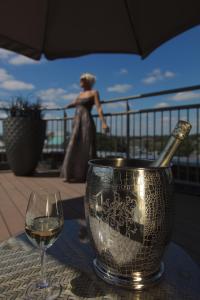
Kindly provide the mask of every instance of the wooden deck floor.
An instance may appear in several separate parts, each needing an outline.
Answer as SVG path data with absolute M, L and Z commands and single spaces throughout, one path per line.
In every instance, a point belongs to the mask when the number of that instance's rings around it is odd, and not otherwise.
M 0 241 L 4 240 L 10 237 L 10 236 L 14 236 L 24 231 L 24 224 L 26 209 L 29 197 L 32 190 L 36 190 L 40 188 L 45 188 L 52 187 L 56 188 L 60 191 L 64 206 L 65 218 L 80 218 L 84 216 L 83 205 L 83 196 L 85 192 L 85 184 L 70 184 L 63 182 L 61 178 L 59 178 L 57 174 L 51 173 L 39 173 L 32 177 L 24 177 L 14 176 L 12 172 L 5 172 L 1 171 L 0 174 Z
M 24 231 L 24 224 L 26 208 L 29 196 L 31 191 L 43 187 L 43 188 L 54 187 L 60 190 L 64 206 L 64 214 L 66 219 L 84 219 L 83 197 L 85 192 L 85 184 L 71 184 L 63 182 L 61 178 L 58 177 L 58 174 L 52 173 L 39 173 L 32 177 L 15 177 L 12 172 L 4 171 L 0 171 L 0 242 L 12 236 L 14 236 Z M 172 239 L 186 250 L 200 266 L 200 219 L 199 215 L 200 209 L 200 197 L 179 193 L 175 193 L 174 201 L 175 205 L 175 210 L 174 227 Z

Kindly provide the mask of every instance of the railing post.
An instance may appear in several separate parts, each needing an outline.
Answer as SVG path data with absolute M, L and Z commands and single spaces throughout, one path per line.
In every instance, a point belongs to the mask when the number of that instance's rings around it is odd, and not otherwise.
M 130 113 L 129 115 L 130 108 L 128 100 L 126 102 L 126 122 L 127 120 L 126 124 L 127 122 L 126 127 L 126 156 L 128 160 L 129 158 L 129 154 L 130 138 Z
M 64 129 L 63 127 L 64 131 L 64 137 L 63 148 L 65 154 L 67 143 L 67 114 L 65 110 L 64 111 L 63 115 L 64 127 L 63 125 Z

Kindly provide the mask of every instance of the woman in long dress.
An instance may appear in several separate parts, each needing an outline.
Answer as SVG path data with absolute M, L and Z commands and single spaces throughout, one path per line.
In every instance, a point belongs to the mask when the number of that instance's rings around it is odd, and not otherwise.
M 65 156 L 61 170 L 61 176 L 68 182 L 85 182 L 87 173 L 88 165 L 89 160 L 96 157 L 96 149 L 95 142 L 96 130 L 94 122 L 92 117 L 91 112 L 93 105 L 96 105 L 99 117 L 102 122 L 102 127 L 104 131 L 108 131 L 109 129 L 104 118 L 101 105 L 98 91 L 93 89 L 93 86 L 96 80 L 94 75 L 87 73 L 83 73 L 80 78 L 80 85 L 83 90 L 75 100 L 70 104 L 65 107 L 68 108 L 76 108 L 75 116 L 73 123 L 73 128 L 69 143 L 66 152 Z

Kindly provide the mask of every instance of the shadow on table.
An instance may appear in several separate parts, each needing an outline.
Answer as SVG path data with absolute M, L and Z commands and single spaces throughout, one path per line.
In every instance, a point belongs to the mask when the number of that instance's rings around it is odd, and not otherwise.
M 84 204 L 84 197 L 75 197 L 77 198 L 67 199 L 62 200 L 63 211 L 64 213 L 64 218 L 65 220 L 78 219 L 85 219 Z
M 79 237 L 80 242 L 87 243 L 88 241 L 88 236 L 86 224 L 85 219 L 84 201 L 84 197 L 75 197 L 77 198 L 67 199 L 62 201 L 63 207 L 64 219 L 67 220 L 78 220 L 79 228 L 78 239 Z
M 100 284 L 98 278 L 97 281 L 96 281 L 90 278 L 86 273 L 82 273 L 82 274 L 75 278 L 71 280 L 70 284 L 71 286 L 71 292 L 75 295 L 82 298 L 91 298 L 93 299 L 95 297 L 105 296 L 107 293 L 106 285 L 104 283 Z

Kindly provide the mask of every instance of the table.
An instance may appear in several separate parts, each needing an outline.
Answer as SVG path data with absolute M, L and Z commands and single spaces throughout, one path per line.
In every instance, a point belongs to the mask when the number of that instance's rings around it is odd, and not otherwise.
M 183 249 L 174 243 L 170 243 L 164 256 L 165 269 L 166 269 L 164 278 L 160 283 L 150 289 L 139 292 L 121 289 L 107 284 L 96 276 L 93 270 L 92 261 L 94 257 L 94 253 L 90 245 L 88 238 L 84 234 L 85 229 L 83 224 L 77 220 L 67 220 L 65 224 L 62 234 L 56 242 L 48 251 L 46 266 L 50 280 L 53 280 L 62 285 L 63 289 L 59 299 L 74 300 L 82 299 L 109 300 L 186 300 L 196 300 L 200 299 L 200 269 L 186 253 Z M 38 277 L 40 269 L 40 263 L 39 254 L 28 241 L 24 233 L 14 238 L 11 238 L 0 244 L 0 299 L 10 300 L 25 299 L 25 292 L 27 284 Z

